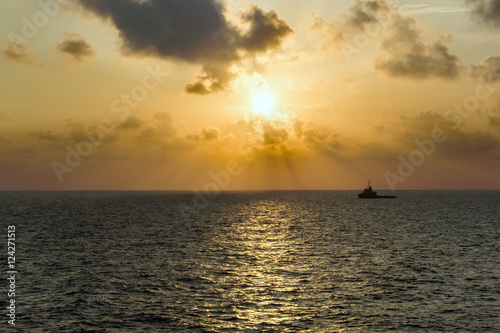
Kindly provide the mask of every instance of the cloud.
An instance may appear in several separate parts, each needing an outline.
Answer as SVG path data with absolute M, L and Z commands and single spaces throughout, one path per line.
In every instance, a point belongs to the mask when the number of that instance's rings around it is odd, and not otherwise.
M 448 146 L 448 151 L 456 157 L 467 157 L 471 159 L 476 158 L 485 158 L 489 156 L 494 158 L 500 161 L 500 139 L 492 135 L 492 134 L 479 131 L 471 132 L 459 132 L 457 131 L 450 136 L 450 143 Z
M 356 142 L 357 149 L 351 149 L 347 151 L 343 149 L 338 151 L 344 157 L 356 160 L 363 161 L 363 163 L 372 162 L 386 168 L 392 164 L 397 164 L 401 155 L 406 158 L 414 151 L 422 149 L 416 144 L 418 142 L 430 149 L 433 131 L 438 128 L 443 131 L 444 143 L 434 143 L 434 150 L 427 159 L 439 163 L 462 165 L 467 161 L 471 163 L 481 163 L 482 167 L 494 165 L 500 163 L 500 138 L 486 131 L 467 131 L 462 128 L 455 128 L 454 124 L 438 113 L 430 111 L 420 113 L 413 117 L 401 117 L 399 124 L 394 124 L 395 130 L 385 133 L 384 137 L 369 143 Z
M 217 128 L 211 127 L 206 127 L 202 129 L 200 134 L 189 134 L 185 137 L 189 140 L 200 141 L 198 140 L 209 141 L 215 141 L 219 139 L 221 132 L 221 130 Z
M 500 100 L 498 97 L 491 101 L 493 102 L 488 107 L 484 109 L 488 121 L 490 126 L 496 131 L 500 128 Z
M 470 10 L 468 8 L 464 8 L 460 6 L 455 7 L 445 6 L 439 6 L 428 4 L 419 4 L 411 5 L 407 4 L 400 7 L 403 13 L 409 15 L 421 15 L 437 13 L 450 13 L 465 12 Z
M 342 43 L 345 43 L 346 38 L 346 34 L 343 30 L 343 26 L 340 24 L 329 22 L 324 19 L 316 14 L 313 14 L 313 23 L 311 26 L 310 30 L 321 38 L 323 42 L 320 46 L 320 50 L 325 51 L 332 49 L 340 49 Z
M 109 19 L 118 30 L 123 41 L 122 50 L 127 53 L 158 56 L 168 58 L 175 58 L 197 63 L 209 60 L 229 60 L 238 58 L 234 51 L 226 53 L 231 36 L 225 33 L 231 32 L 231 28 L 221 15 L 222 5 L 212 0 L 186 0 L 182 1 L 170 0 L 153 0 L 140 2 L 132 0 L 102 0 L 98 1 L 86 0 L 80 0 L 79 3 L 87 10 L 105 19 Z
M 385 135 L 387 133 L 387 129 L 385 125 L 383 124 L 375 126 L 372 129 L 379 135 Z
M 132 134 L 127 134 L 133 136 L 141 145 L 145 142 L 156 144 L 165 145 L 170 140 L 175 139 L 177 131 L 170 113 L 162 112 L 154 115 L 152 119 L 141 121 L 133 116 L 129 118 L 117 127 L 125 129 L 122 125 L 129 124 L 128 128 L 133 130 Z
M 203 139 L 206 140 L 214 140 L 218 139 L 219 133 L 220 132 L 218 129 L 214 128 L 203 128 L 202 131 Z
M 85 60 L 90 57 L 95 56 L 96 52 L 92 46 L 85 38 L 80 35 L 73 33 L 64 33 L 65 37 L 63 41 L 56 46 L 58 50 L 71 56 L 77 60 L 81 61 Z
M 237 122 L 238 126 L 242 127 L 247 136 L 246 142 L 248 146 L 253 148 L 261 157 L 280 156 L 289 156 L 292 154 L 296 156 L 308 156 L 311 154 L 318 154 L 323 156 L 339 158 L 344 147 L 341 142 L 339 134 L 312 121 L 298 116 L 293 111 L 287 111 L 266 116 L 249 112 L 246 114 L 245 119 Z M 241 129 L 235 132 L 241 132 Z
M 452 40 L 450 35 L 442 35 L 435 41 L 431 44 L 426 44 L 423 34 L 418 28 L 415 19 L 408 17 L 398 17 L 392 24 L 389 34 L 382 43 L 382 49 L 385 53 L 377 59 L 375 63 L 375 68 L 380 70 L 392 77 L 405 77 L 415 79 L 437 78 L 446 79 L 454 79 L 460 76 L 462 66 L 460 59 L 456 56 L 450 53 L 448 46 Z
M 354 30 L 364 32 L 367 26 L 374 24 L 378 24 L 380 20 L 379 14 L 384 14 L 388 13 L 394 9 L 394 6 L 390 3 L 386 1 L 382 0 L 378 0 L 364 1 L 356 0 L 356 3 L 351 7 L 344 23 L 344 25 Z
M 385 0 L 368 0 L 366 1 L 356 0 L 354 5 L 350 7 L 348 13 L 344 16 L 342 20 L 335 22 L 329 22 L 313 13 L 313 23 L 310 30 L 316 33 L 325 41 L 322 47 L 325 50 L 332 48 L 339 49 L 347 47 L 353 37 L 364 33 L 371 28 L 384 25 L 386 21 L 390 19 L 390 15 L 395 13 L 399 16 L 397 7 Z
M 294 131 L 293 122 L 296 117 L 292 112 L 276 114 L 270 116 L 266 116 L 259 114 L 254 114 L 253 112 L 249 112 L 245 115 L 245 119 L 238 122 L 239 125 L 243 125 L 246 129 L 248 140 L 255 148 L 263 149 L 267 146 L 282 145 L 286 143 L 293 143 L 288 141 Z
M 103 146 L 113 146 L 117 151 L 124 147 L 135 147 L 139 145 L 144 148 L 145 143 L 154 147 L 162 146 L 177 138 L 176 136 L 177 130 L 171 115 L 165 112 L 160 112 L 151 117 L 140 118 L 134 115 L 120 121 L 118 120 L 113 121 L 112 132 L 103 136 Z M 38 138 L 56 143 L 65 145 L 70 142 L 74 144 L 88 139 L 88 135 L 94 135 L 94 129 L 74 120 L 70 118 L 63 121 L 68 129 L 60 133 L 53 133 L 49 131 L 43 131 L 34 133 Z
M 339 140 L 340 134 L 337 133 L 331 134 L 321 131 L 317 129 L 310 129 L 304 132 L 304 140 L 310 147 L 327 155 L 338 155 L 341 144 Z
M 61 136 L 59 135 L 54 134 L 50 131 L 39 132 L 33 134 L 39 139 L 54 142 L 56 142 L 61 139 Z
M 497 116 L 489 115 L 488 118 L 491 126 L 496 127 L 500 127 L 500 116 Z
M 279 18 L 277 13 L 273 10 L 266 12 L 254 5 L 252 5 L 247 11 L 241 14 L 241 16 L 243 23 L 249 25 L 248 31 L 244 34 L 239 33 L 238 47 L 241 49 L 251 53 L 258 53 L 265 52 L 269 50 L 276 49 L 280 47 L 284 38 L 293 33 L 293 30 L 289 27 L 287 23 Z
M 263 135 L 264 141 L 263 141 L 265 145 L 274 145 L 283 143 L 287 140 L 289 136 L 288 132 L 285 128 L 279 127 L 275 127 L 272 123 L 267 123 L 263 125 Z
M 31 147 L 25 147 L 25 148 L 8 152 L 7 154 L 16 155 L 26 155 L 31 156 L 29 155 L 34 155 L 36 154 L 35 150 Z
M 187 84 L 184 91 L 187 93 L 192 94 L 206 95 L 227 90 L 229 86 L 232 81 L 237 75 L 229 70 L 226 65 L 217 64 L 215 65 L 205 65 L 193 81 Z
M 122 159 L 136 160 L 142 157 L 164 159 L 170 158 L 168 152 L 174 150 L 179 152 L 193 150 L 196 146 L 184 138 L 177 135 L 177 129 L 170 114 L 163 112 L 150 117 L 140 117 L 133 115 L 121 121 L 114 120 L 111 132 L 98 131 L 96 127 L 82 124 L 70 118 L 64 121 L 67 126 L 65 130 L 59 132 L 41 131 L 29 135 L 36 139 L 37 148 L 50 152 L 56 158 L 60 158 L 68 145 L 74 149 L 83 142 L 91 140 L 100 141 L 95 146 L 92 154 L 86 158 L 97 161 Z M 29 142 L 34 141 L 30 138 Z
M 432 42 L 427 41 L 424 34 L 416 20 L 408 16 L 403 15 L 399 9 L 388 1 L 384 0 L 363 1 L 357 0 L 345 18 L 339 22 L 327 22 L 321 18 L 315 17 L 312 30 L 320 34 L 325 42 L 321 48 L 325 49 L 332 48 L 345 51 L 346 49 L 359 50 L 357 46 L 352 45 L 351 41 L 357 36 L 363 35 L 370 40 L 379 38 L 381 53 L 375 61 L 375 68 L 391 77 L 401 77 L 413 79 L 427 79 L 431 78 L 450 79 L 455 79 L 459 77 L 462 69 L 462 64 L 459 58 L 451 53 L 449 49 L 452 39 L 450 35 L 439 34 L 436 40 Z
M 486 24 L 490 24 L 496 27 L 500 27 L 500 0 L 467 0 L 473 7 L 473 14 L 476 19 L 480 22 Z
M 83 128 L 83 124 L 74 120 L 73 118 L 68 118 L 63 121 L 65 125 L 66 126 L 72 129 L 76 129 Z
M 130 117 L 120 124 L 119 123 L 118 129 L 122 129 L 126 130 L 131 129 L 138 129 L 142 127 L 143 126 L 143 122 L 139 120 L 136 116 L 130 116 Z
M 476 78 L 482 77 L 483 78 L 490 82 L 500 82 L 500 56 L 491 56 L 482 60 L 481 63 L 472 66 L 471 75 Z
M 465 131 L 459 128 L 454 128 L 454 124 L 435 112 L 427 111 L 420 114 L 414 117 L 403 120 L 403 126 L 405 126 L 405 131 L 397 140 L 405 146 L 415 148 L 414 143 L 416 139 L 421 140 L 429 139 L 434 128 L 441 128 L 448 138 L 445 142 L 439 145 L 436 150 L 436 155 L 440 155 L 447 158 L 462 159 L 472 159 L 477 158 L 481 159 L 492 158 L 496 160 L 500 160 L 500 139 L 489 133 L 478 131 L 471 132 Z
M 33 64 L 36 60 L 36 55 L 30 51 L 28 47 L 22 44 L 12 40 L 9 40 L 7 48 L 3 51 L 3 55 L 9 59 L 15 62 L 22 64 Z
M 281 47 L 283 42 L 293 31 L 286 22 L 280 19 L 275 11 L 266 12 L 255 6 L 251 6 L 237 15 L 231 23 L 223 14 L 225 7 L 221 2 L 216 0 L 150 0 L 146 1 L 126 0 L 79 0 L 80 7 L 112 23 L 118 30 L 123 43 L 121 51 L 125 54 L 140 56 L 152 56 L 202 65 L 201 73 L 186 87 L 184 92 L 203 95 L 227 90 L 235 76 L 230 70 L 232 64 Z
M 245 69 L 241 68 L 236 68 L 234 71 L 237 76 L 233 83 L 233 90 L 237 92 L 245 92 L 254 91 L 258 89 L 269 90 L 270 88 L 268 84 L 266 79 L 260 74 L 254 71 L 251 76 L 247 73 Z

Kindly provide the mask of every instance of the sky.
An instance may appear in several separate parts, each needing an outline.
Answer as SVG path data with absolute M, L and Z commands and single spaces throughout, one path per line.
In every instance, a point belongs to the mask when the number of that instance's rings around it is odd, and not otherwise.
M 387 0 L 267 0 L 40 0 L 0 1 L 0 190 L 185 190 L 206 191 L 237 190 L 328 190 L 363 189 L 370 179 L 375 189 L 500 189 L 500 0 L 391 1 Z

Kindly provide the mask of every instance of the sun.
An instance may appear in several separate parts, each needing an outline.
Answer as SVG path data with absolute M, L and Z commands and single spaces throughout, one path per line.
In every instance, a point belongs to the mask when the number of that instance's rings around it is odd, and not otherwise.
M 274 107 L 275 103 L 275 98 L 273 94 L 269 92 L 258 92 L 260 93 L 256 93 L 253 97 L 253 108 L 258 112 L 264 115 L 268 114 Z

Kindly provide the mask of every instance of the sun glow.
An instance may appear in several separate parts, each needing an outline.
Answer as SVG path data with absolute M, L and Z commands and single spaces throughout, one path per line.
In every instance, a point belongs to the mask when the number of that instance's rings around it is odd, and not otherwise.
M 256 93 L 253 97 L 253 108 L 258 112 L 264 115 L 268 114 L 274 107 L 275 103 L 275 98 L 273 94 L 269 92 L 258 92 L 260 93 Z

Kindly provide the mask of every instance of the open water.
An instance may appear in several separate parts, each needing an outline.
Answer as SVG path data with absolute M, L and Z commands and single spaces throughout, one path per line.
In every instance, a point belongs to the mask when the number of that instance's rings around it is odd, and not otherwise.
M 11 331 L 28 332 L 459 332 L 500 332 L 500 191 L 399 191 L 396 200 L 359 200 L 353 191 L 221 192 L 188 221 L 182 215 L 178 205 L 193 205 L 193 193 L 153 192 L 0 192 L 0 219 L 5 242 L 8 224 L 16 226 L 16 324 Z M 7 248 L 4 244 L 0 259 L 2 319 L 1 330 L 7 329 Z

